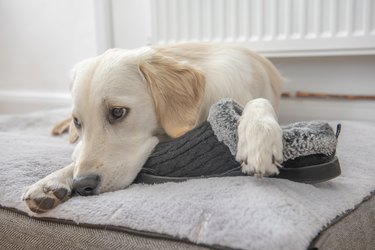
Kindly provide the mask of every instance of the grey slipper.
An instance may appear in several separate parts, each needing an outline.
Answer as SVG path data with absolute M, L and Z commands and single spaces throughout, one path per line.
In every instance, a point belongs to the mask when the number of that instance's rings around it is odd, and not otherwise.
M 240 165 L 235 159 L 238 138 L 237 131 L 237 122 L 242 112 L 242 107 L 230 99 L 223 99 L 211 107 L 210 113 L 207 121 L 197 128 L 180 137 L 169 142 L 163 142 L 158 144 L 140 172 L 135 183 L 148 183 L 179 182 L 194 178 L 202 178 L 232 176 L 243 176 Z M 317 121 L 294 123 L 283 127 L 283 151 L 284 161 L 280 169 L 280 174 L 272 177 L 288 179 L 293 181 L 307 183 L 316 183 L 329 180 L 340 175 L 341 171 L 338 159 L 335 155 L 338 134 L 341 129 L 339 125 L 336 134 L 328 123 Z

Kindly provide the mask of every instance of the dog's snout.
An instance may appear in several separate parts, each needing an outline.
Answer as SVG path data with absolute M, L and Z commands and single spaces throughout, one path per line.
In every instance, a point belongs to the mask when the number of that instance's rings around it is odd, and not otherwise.
M 100 178 L 99 175 L 95 175 L 93 174 L 91 175 L 76 177 L 73 179 L 73 190 L 77 193 L 82 196 L 87 196 L 95 194 L 97 188 L 100 182 Z

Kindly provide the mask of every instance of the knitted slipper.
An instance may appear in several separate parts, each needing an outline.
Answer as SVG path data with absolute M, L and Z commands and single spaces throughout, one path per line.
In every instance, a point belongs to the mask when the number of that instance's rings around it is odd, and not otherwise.
M 240 165 L 235 159 L 238 138 L 237 131 L 237 123 L 243 108 L 231 99 L 223 99 L 211 107 L 208 121 L 193 130 L 178 138 L 168 142 L 163 142 L 158 144 L 134 182 L 151 184 L 156 183 L 185 181 L 189 179 L 200 178 L 232 176 L 243 176 Z M 337 140 L 340 130 L 339 124 L 336 135 L 328 123 L 317 121 L 299 122 L 282 127 L 283 133 L 283 151 L 284 161 L 278 175 L 272 177 L 288 179 L 294 181 L 308 183 L 317 183 L 337 177 L 341 172 L 338 159 L 335 155 Z

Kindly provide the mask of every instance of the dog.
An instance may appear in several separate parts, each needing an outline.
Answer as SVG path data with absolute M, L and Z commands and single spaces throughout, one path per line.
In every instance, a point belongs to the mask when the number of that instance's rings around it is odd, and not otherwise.
M 238 135 L 239 139 L 236 160 L 241 162 L 242 171 L 248 175 L 264 176 L 278 174 L 278 163 L 282 162 L 282 132 L 277 120 L 283 78 L 270 61 L 258 54 L 242 46 L 205 43 L 186 43 L 181 44 L 145 47 L 133 50 L 111 49 L 99 56 L 85 60 L 77 64 L 72 71 L 71 93 L 73 102 L 72 117 L 57 126 L 54 132 L 61 133 L 70 125 L 70 138 L 72 142 L 80 138 L 72 156 L 72 163 L 40 180 L 26 189 L 22 197 L 32 211 L 40 213 L 50 210 L 69 198 L 73 190 L 80 195 L 92 195 L 126 188 L 132 183 L 155 146 L 161 141 L 170 140 L 185 134 L 206 120 L 211 105 L 223 98 L 231 98 L 245 107 L 238 125 Z

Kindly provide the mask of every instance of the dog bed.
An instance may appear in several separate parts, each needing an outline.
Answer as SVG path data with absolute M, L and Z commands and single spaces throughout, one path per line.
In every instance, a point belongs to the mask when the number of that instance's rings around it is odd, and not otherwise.
M 20 199 L 23 188 L 69 163 L 73 146 L 68 144 L 67 137 L 51 137 L 49 133 L 51 126 L 68 115 L 69 110 L 56 110 L 24 115 L 0 116 L 0 150 L 2 154 L 0 161 L 0 248 L 57 249 L 75 248 L 84 249 L 201 249 L 209 248 L 224 249 L 304 249 L 316 247 L 320 249 L 370 249 L 375 243 L 375 199 L 373 195 L 375 188 L 374 148 L 375 134 L 375 123 L 341 121 L 343 128 L 337 149 L 342 171 L 341 176 L 327 182 L 312 185 L 272 178 L 257 178 L 248 176 L 196 179 L 178 183 L 166 183 L 154 185 L 135 184 L 126 189 L 87 197 L 74 197 L 49 212 L 42 214 L 33 214 Z M 333 128 L 338 122 L 332 122 Z

